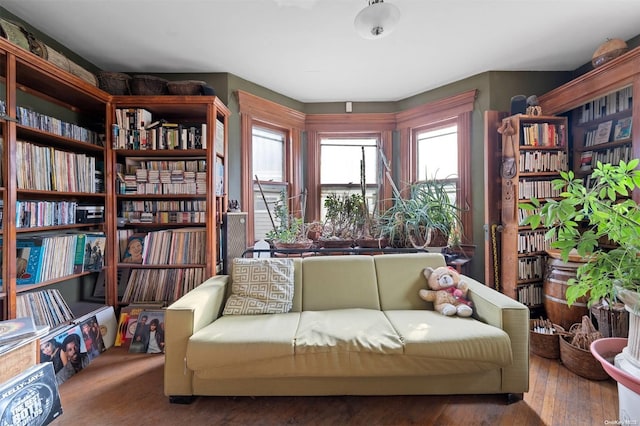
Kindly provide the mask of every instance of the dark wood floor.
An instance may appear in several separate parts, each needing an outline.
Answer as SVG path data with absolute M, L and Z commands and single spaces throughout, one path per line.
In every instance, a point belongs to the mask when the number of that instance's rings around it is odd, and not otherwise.
M 185 425 L 425 425 L 594 425 L 613 424 L 618 418 L 617 385 L 613 380 L 591 381 L 574 375 L 557 361 L 531 355 L 531 372 L 530 391 L 526 393 L 523 400 L 506 406 L 504 396 L 401 396 L 367 397 L 354 396 L 336 397 L 202 397 L 187 405 L 170 404 L 163 394 L 163 355 L 129 354 L 119 348 L 111 348 L 93 361 L 87 368 L 60 386 L 63 414 L 52 425 Z

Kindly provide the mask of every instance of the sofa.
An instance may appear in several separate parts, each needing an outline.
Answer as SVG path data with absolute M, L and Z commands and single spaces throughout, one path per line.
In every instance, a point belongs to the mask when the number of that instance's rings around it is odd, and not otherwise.
M 290 304 L 275 302 L 277 313 L 245 314 L 230 311 L 231 299 L 236 297 L 232 278 L 247 283 L 247 278 L 236 275 L 239 259 L 234 259 L 232 275 L 213 276 L 169 306 L 165 314 L 165 340 L 164 393 L 174 403 L 188 403 L 195 396 L 383 395 L 474 394 L 504 394 L 509 402 L 520 399 L 529 386 L 529 311 L 526 306 L 479 282 L 465 276 L 474 310 L 472 317 L 444 316 L 433 310 L 432 304 L 421 299 L 418 292 L 427 286 L 423 268 L 445 266 L 444 257 L 438 253 L 405 253 L 399 254 L 319 256 L 290 259 L 244 259 L 244 264 L 289 262 Z

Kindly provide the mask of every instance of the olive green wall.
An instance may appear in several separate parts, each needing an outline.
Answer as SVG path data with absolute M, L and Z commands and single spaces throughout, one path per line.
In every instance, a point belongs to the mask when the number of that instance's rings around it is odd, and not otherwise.
M 489 110 L 510 111 L 510 98 L 515 95 L 540 95 L 589 70 L 591 64 L 587 64 L 572 72 L 521 72 L 491 71 L 480 74 L 395 102 L 353 102 L 353 113 L 398 112 L 474 89 L 478 91 L 472 116 L 471 158 L 473 159 L 470 170 L 460 173 L 471 173 L 472 190 L 473 228 L 473 241 L 477 246 L 476 256 L 472 264 L 472 276 L 482 281 L 484 273 L 484 162 L 484 112 Z M 193 79 L 205 81 L 216 89 L 216 93 L 229 108 L 232 114 L 229 120 L 229 199 L 240 199 L 240 116 L 235 91 L 242 90 L 291 108 L 308 114 L 341 113 L 345 112 L 344 102 L 320 103 L 303 103 L 228 73 L 191 73 L 189 74 L 159 74 L 171 80 Z M 35 35 L 63 52 L 78 63 L 89 68 L 96 68 L 22 21 Z M 398 135 L 394 134 L 394 159 L 399 159 Z M 0 15 L 20 23 L 19 19 L 0 8 Z M 630 48 L 639 45 L 640 35 L 628 41 Z M 393 170 L 399 170 L 396 162 Z

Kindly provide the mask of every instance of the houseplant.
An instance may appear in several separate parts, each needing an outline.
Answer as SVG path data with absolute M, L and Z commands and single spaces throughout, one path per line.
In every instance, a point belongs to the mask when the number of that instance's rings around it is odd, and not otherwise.
M 331 193 L 325 198 L 324 205 L 326 210 L 322 237 L 318 240 L 322 246 L 327 248 L 334 247 L 342 248 L 351 246 L 355 240 L 358 220 L 361 210 L 363 201 L 359 194 L 346 194 L 339 195 L 335 193 Z
M 296 217 L 289 212 L 288 201 L 286 191 L 282 190 L 279 197 L 274 206 L 274 215 L 276 220 L 273 224 L 273 229 L 266 234 L 266 238 L 272 241 L 275 247 L 283 249 L 287 248 L 292 249 L 298 248 L 305 249 L 311 247 L 312 241 L 307 236 L 306 227 L 302 218 Z
M 381 217 L 383 233 L 388 236 L 391 244 L 396 247 L 442 247 L 447 246 L 451 232 L 455 229 L 460 233 L 462 232 L 461 212 L 458 206 L 450 199 L 446 181 L 434 178 L 413 184 L 410 188 L 410 196 L 405 200 L 393 184 L 394 202 L 393 206 L 385 211 Z
M 522 222 L 535 228 L 542 224 L 550 229 L 546 234 L 548 239 L 558 238 L 550 244 L 561 251 L 561 255 L 565 262 L 574 251 L 588 260 L 577 269 L 575 279 L 570 280 L 566 293 L 569 306 L 580 297 L 587 296 L 589 306 L 603 299 L 613 301 L 617 298 L 624 302 L 629 315 L 629 337 L 624 348 L 619 338 L 606 338 L 597 340 L 591 344 L 591 351 L 611 376 L 618 381 L 620 395 L 624 389 L 638 389 L 640 385 L 640 376 L 626 372 L 640 372 L 640 299 L 638 291 L 640 287 L 640 208 L 636 202 L 629 198 L 631 191 L 640 189 L 640 171 L 636 169 L 640 161 L 634 158 L 628 162 L 622 161 L 618 164 L 605 164 L 598 162 L 591 176 L 595 184 L 589 188 L 570 171 L 561 173 L 561 178 L 553 181 L 555 188 L 564 189 L 559 200 L 549 200 L 543 205 L 536 199 L 521 205 L 521 209 L 541 208 L 540 213 L 531 215 Z M 630 404 L 620 399 L 620 413 L 624 412 Z M 611 365 L 611 359 L 615 354 L 615 365 Z M 613 348 L 623 351 L 616 355 Z M 603 239 L 610 246 L 602 245 Z M 621 388 L 623 382 L 627 387 Z

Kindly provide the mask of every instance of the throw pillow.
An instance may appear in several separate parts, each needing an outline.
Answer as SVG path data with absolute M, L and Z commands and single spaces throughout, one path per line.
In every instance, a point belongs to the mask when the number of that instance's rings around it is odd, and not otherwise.
M 232 265 L 232 292 L 225 305 L 222 315 L 245 315 L 252 314 L 285 313 L 290 311 L 293 304 L 294 282 L 294 265 L 292 259 L 258 258 L 235 258 Z

